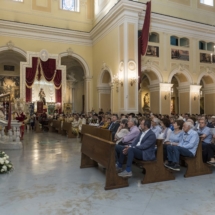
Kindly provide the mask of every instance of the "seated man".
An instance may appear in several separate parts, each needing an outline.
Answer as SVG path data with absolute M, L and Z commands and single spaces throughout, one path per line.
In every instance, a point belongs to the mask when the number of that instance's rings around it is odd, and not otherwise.
M 197 132 L 193 130 L 193 124 L 190 122 L 185 122 L 183 125 L 183 130 L 184 132 L 180 141 L 178 145 L 172 145 L 172 144 L 167 146 L 167 151 L 168 163 L 163 165 L 167 166 L 166 167 L 176 171 L 180 171 L 180 167 L 179 163 L 180 155 L 188 157 L 193 157 L 195 156 L 199 141 L 199 136 Z
M 118 115 L 114 114 L 113 114 L 111 118 L 111 122 L 108 128 L 108 131 L 109 129 L 112 133 L 112 140 L 114 140 L 115 133 L 116 133 L 120 125 L 117 120 L 118 120 Z
M 201 139 L 202 137 L 202 147 L 203 153 L 202 151 L 203 155 L 203 162 L 207 163 L 207 151 L 205 149 L 208 144 L 211 144 L 212 139 L 212 135 L 209 127 L 207 127 L 207 123 L 205 119 L 200 119 L 199 122 L 199 130 L 198 128 L 197 132 L 199 135 Z
M 150 126 L 151 128 L 151 121 L 149 120 L 142 120 L 141 125 L 142 132 L 141 132 L 131 145 L 121 149 L 119 158 L 116 166 L 118 173 L 119 171 L 118 176 L 123 177 L 130 177 L 132 176 L 131 167 L 133 159 L 134 158 L 142 160 L 155 160 L 155 150 L 156 138 L 155 133 L 151 131 Z M 122 165 L 124 161 L 124 159 L 127 154 L 127 159 L 126 168 L 123 172 L 122 170 Z
M 137 126 L 137 120 L 134 118 L 130 118 L 127 123 L 129 131 L 115 147 L 116 155 L 118 159 L 120 155 L 120 151 L 126 146 L 130 145 L 132 142 L 133 141 L 137 138 L 140 133 L 140 131 L 138 127 Z
M 155 133 L 156 137 L 157 139 L 162 130 L 159 124 L 160 122 L 161 121 L 157 118 L 153 118 L 152 121 L 151 125 L 152 123 L 151 130 Z

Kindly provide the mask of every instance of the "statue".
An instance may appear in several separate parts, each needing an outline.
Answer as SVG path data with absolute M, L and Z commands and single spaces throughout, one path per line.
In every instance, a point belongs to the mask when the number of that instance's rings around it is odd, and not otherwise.
M 150 105 L 149 107 L 150 103 L 150 100 L 149 95 L 147 92 L 144 96 L 143 101 L 144 104 L 143 109 L 144 112 L 149 112 L 150 110 Z
M 39 94 L 40 101 L 43 102 L 43 105 L 46 105 L 46 99 L 45 98 L 46 96 L 44 91 L 43 88 L 41 88 Z

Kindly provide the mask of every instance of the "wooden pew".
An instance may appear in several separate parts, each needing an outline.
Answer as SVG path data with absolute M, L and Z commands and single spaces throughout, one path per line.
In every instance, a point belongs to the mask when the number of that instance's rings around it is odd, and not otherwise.
M 88 125 L 82 125 L 82 129 L 81 133 L 83 137 L 83 134 L 90 134 L 97 137 L 110 141 L 112 141 L 112 133 L 111 131 L 107 129 L 103 129 Z M 82 139 L 81 140 L 82 142 Z
M 192 157 L 185 157 L 181 156 L 182 163 L 183 165 L 183 161 L 186 164 L 187 168 L 186 172 L 184 176 L 184 177 L 188 178 L 187 177 L 199 176 L 200 175 L 211 174 L 212 172 L 211 168 L 207 165 L 208 164 L 203 163 L 202 156 L 202 143 L 200 140 L 200 144 L 199 142 L 195 157 L 191 158 Z
M 54 131 L 57 131 L 60 135 L 61 133 L 61 129 L 62 131 L 61 126 L 61 121 L 59 120 L 54 120 L 52 126 Z
M 36 133 L 42 133 L 43 131 L 42 130 L 42 126 L 37 119 L 35 122 L 35 129 Z
M 80 168 L 98 167 L 98 163 L 99 163 L 106 168 L 106 180 L 104 189 L 107 190 L 120 188 L 129 186 L 127 178 L 123 178 L 118 176 L 115 165 L 115 143 L 96 137 L 89 134 L 84 134 L 83 136 L 81 152 L 81 164 Z
M 144 170 L 145 168 L 145 173 L 144 177 L 141 181 L 142 185 L 143 184 L 158 182 L 172 180 L 176 179 L 172 172 L 168 169 L 164 167 L 163 160 L 163 140 L 161 139 L 157 139 L 156 143 L 157 147 L 157 151 L 156 160 L 154 161 L 146 161 L 135 159 L 134 160 L 135 163 L 139 166 L 143 166 Z
M 66 134 L 68 138 L 75 138 L 76 137 L 72 132 L 72 123 L 70 122 L 63 122 L 62 133 L 62 134 Z

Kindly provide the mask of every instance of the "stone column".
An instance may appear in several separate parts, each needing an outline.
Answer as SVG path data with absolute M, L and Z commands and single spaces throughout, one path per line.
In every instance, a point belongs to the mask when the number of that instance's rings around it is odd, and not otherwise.
M 93 76 L 87 76 L 85 77 L 84 78 L 84 86 L 85 90 L 84 88 L 85 96 L 85 111 L 86 113 L 91 111 L 92 107 L 93 107 L 91 103 L 93 98 L 92 99 L 91 91 L 91 87 Z

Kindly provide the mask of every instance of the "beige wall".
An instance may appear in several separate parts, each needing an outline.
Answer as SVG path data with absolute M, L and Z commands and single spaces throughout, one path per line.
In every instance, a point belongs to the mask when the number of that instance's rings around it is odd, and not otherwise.
M 205 113 L 208 114 L 214 115 L 215 111 L 215 94 L 205 94 L 204 100 L 205 106 Z
M 164 114 L 170 114 L 170 103 L 171 99 L 169 94 L 166 92 L 161 92 L 161 113 Z M 166 99 L 164 98 L 166 95 Z
M 12 1 L 0 0 L 0 19 L 18 22 L 33 24 L 53 27 L 76 30 L 85 31 L 89 32 L 93 26 L 93 0 L 87 0 L 85 4 L 80 3 L 80 12 L 67 11 L 60 9 L 60 5 L 59 1 L 46 0 L 40 1 L 42 0 L 24 0 L 24 2 L 16 2 Z
M 103 111 L 107 112 L 105 111 L 110 111 L 108 110 L 112 107 L 110 107 L 111 101 L 111 95 L 109 94 L 102 94 L 101 92 L 100 97 L 101 108 L 103 109 Z
M 159 113 L 159 96 L 160 98 L 159 93 L 159 91 L 154 91 L 156 92 L 150 92 L 150 108 L 152 113 Z
M 180 93 L 179 96 L 179 108 L 180 114 L 189 112 L 189 104 L 190 100 L 189 96 L 189 92 L 184 92 L 186 93 Z
M 119 44 L 118 39 L 118 27 L 116 27 L 105 36 L 93 46 L 93 65 L 94 65 L 93 69 L 94 77 L 95 77 L 93 81 L 93 104 L 95 104 L 95 110 L 97 111 L 99 110 L 98 103 L 98 93 L 97 88 L 98 78 L 100 77 L 102 70 L 103 63 L 105 63 L 112 72 L 113 73 L 112 75 L 116 74 L 118 72 L 119 60 L 118 62 L 119 57 L 119 53 L 118 48 Z M 113 107 L 113 112 L 118 112 L 119 104 L 119 100 L 118 95 L 120 94 L 116 92 L 116 88 L 114 86 L 114 92 L 113 97 L 114 95 L 113 102 L 114 100 Z

